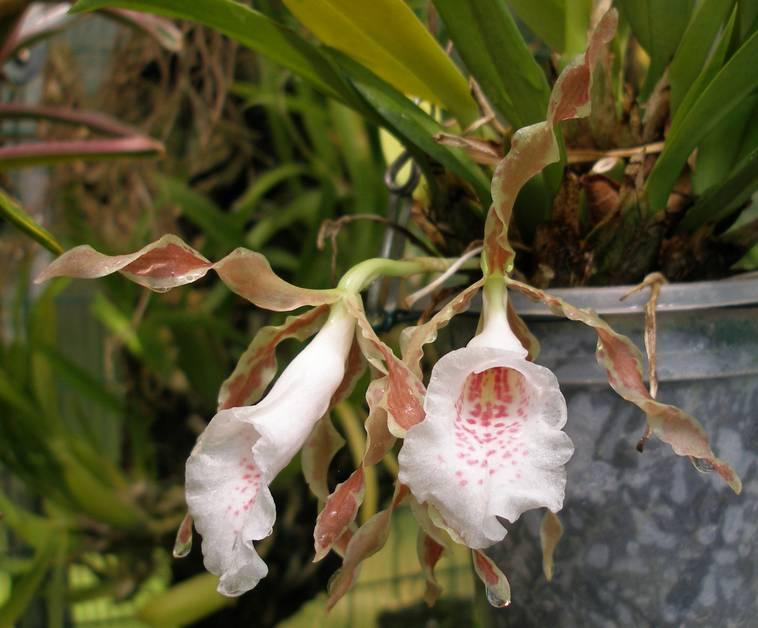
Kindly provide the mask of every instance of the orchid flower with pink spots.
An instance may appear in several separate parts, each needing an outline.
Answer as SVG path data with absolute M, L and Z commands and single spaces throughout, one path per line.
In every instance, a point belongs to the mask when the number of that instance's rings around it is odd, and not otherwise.
M 527 352 L 513 333 L 507 319 L 503 278 L 494 278 L 485 284 L 481 331 L 465 347 L 446 354 L 433 368 L 424 403 L 425 419 L 407 432 L 399 457 L 400 469 L 399 478 L 420 502 L 428 504 L 434 522 L 449 532 L 453 538 L 472 548 L 485 548 L 504 538 L 506 531 L 498 517 L 514 521 L 526 510 L 545 506 L 555 512 L 562 507 L 566 480 L 565 465 L 573 453 L 572 440 L 561 430 L 566 421 L 566 405 L 555 377 L 549 370 L 526 360 Z
M 270 535 L 275 517 L 275 507 L 268 485 L 300 450 L 317 422 L 328 410 L 331 398 L 343 380 L 346 361 L 354 336 L 355 319 L 345 312 L 341 303 L 334 306 L 328 321 L 309 344 L 288 366 L 265 398 L 255 405 L 225 409 L 215 415 L 200 438 L 186 465 L 186 500 L 196 528 L 203 537 L 202 547 L 206 569 L 220 577 L 218 588 L 221 593 L 232 596 L 239 595 L 253 588 L 267 573 L 267 568 L 256 552 L 253 543 Z

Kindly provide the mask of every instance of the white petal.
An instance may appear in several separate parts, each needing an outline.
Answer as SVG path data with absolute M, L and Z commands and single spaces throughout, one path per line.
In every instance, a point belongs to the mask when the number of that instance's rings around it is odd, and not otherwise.
M 524 360 L 522 353 L 472 345 L 449 353 L 434 366 L 425 402 L 426 419 L 408 432 L 399 456 L 401 482 L 407 485 L 419 501 L 428 502 L 436 509 L 452 532 L 472 548 L 485 548 L 502 539 L 507 532 L 496 517 L 514 521 L 526 510 L 543 506 L 557 512 L 562 506 L 566 479 L 564 465 L 573 453 L 573 446 L 568 436 L 560 430 L 566 422 L 566 406 L 555 376 L 547 369 Z
M 268 485 L 301 448 L 317 421 L 327 410 L 332 395 L 342 381 L 346 359 L 353 336 L 354 320 L 343 315 L 331 318 L 313 340 L 287 367 L 268 395 L 256 406 L 227 409 L 216 414 L 199 440 L 186 465 L 186 497 L 189 511 L 203 539 L 202 549 L 206 568 L 220 577 L 219 592 L 228 595 L 238 595 L 254 587 L 267 572 L 266 566 L 256 553 L 252 542 L 270 535 L 275 518 L 275 507 Z

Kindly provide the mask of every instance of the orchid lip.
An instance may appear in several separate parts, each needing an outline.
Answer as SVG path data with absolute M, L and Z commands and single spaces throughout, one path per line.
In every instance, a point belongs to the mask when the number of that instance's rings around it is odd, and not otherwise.
M 513 522 L 526 510 L 543 506 L 555 511 L 561 509 L 565 487 L 565 464 L 573 452 L 571 441 L 561 430 L 566 421 L 566 406 L 555 377 L 548 369 L 526 361 L 521 353 L 471 344 L 467 347 L 448 353 L 434 366 L 425 401 L 426 420 L 409 430 L 400 453 L 400 480 L 408 485 L 416 498 L 431 505 L 450 532 L 471 548 L 486 547 L 502 539 L 506 532 L 498 516 Z

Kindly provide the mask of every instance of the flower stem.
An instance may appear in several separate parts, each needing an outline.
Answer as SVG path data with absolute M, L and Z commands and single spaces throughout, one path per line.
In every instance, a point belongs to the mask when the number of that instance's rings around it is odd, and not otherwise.
M 458 258 L 417 257 L 404 260 L 395 260 L 383 258 L 373 258 L 365 260 L 354 266 L 344 274 L 338 285 L 338 289 L 351 293 L 358 293 L 365 289 L 369 284 L 380 276 L 403 277 L 426 272 L 443 272 L 458 261 Z M 478 261 L 472 260 L 473 263 L 465 263 L 462 268 L 474 268 L 478 267 Z

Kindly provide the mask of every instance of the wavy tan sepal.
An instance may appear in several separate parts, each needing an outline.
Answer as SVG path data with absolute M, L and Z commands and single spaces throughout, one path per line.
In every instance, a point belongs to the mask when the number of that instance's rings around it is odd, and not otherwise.
M 350 476 L 346 481 L 338 484 L 333 492 L 329 495 L 323 508 L 318 516 L 314 530 L 314 543 L 315 553 L 314 562 L 321 561 L 353 522 L 363 501 L 365 491 L 364 470 L 361 465 Z
M 557 515 L 547 509 L 541 523 L 540 532 L 540 537 L 542 552 L 542 562 L 543 572 L 547 581 L 552 581 L 554 570 L 554 554 L 559 541 L 563 534 L 563 527 Z
M 441 594 L 443 590 L 436 578 L 434 571 L 436 565 L 444 553 L 445 547 L 423 531 L 419 529 L 417 540 L 417 551 L 419 562 L 422 568 L 426 583 L 424 598 L 425 603 L 430 607 L 434 606 Z
M 314 306 L 335 303 L 342 295 L 336 290 L 317 290 L 301 288 L 287 282 L 274 273 L 268 261 L 263 255 L 244 248 L 238 248 L 212 266 L 226 285 L 235 293 L 262 308 L 274 311 L 287 311 L 308 305 Z
M 312 493 L 316 496 L 320 503 L 324 503 L 327 499 L 329 494 L 328 487 L 328 469 L 335 455 L 344 445 L 345 441 L 334 426 L 329 413 L 319 420 L 305 443 L 301 456 L 301 461 L 304 478 Z
M 392 515 L 395 509 L 408 494 L 408 489 L 396 481 L 394 495 L 388 508 L 377 513 L 353 534 L 346 548 L 342 567 L 329 580 L 327 609 L 331 609 L 350 589 L 357 579 L 360 565 L 364 560 L 377 552 L 385 545 L 390 533 Z
M 157 292 L 165 292 L 175 287 L 193 282 L 206 275 L 212 264 L 203 256 L 175 235 L 169 234 L 133 253 L 122 255 L 110 256 L 99 252 L 88 245 L 78 246 L 64 253 L 54 261 L 34 279 L 36 284 L 56 277 L 99 278 L 119 271 L 132 281 Z
M 553 88 L 546 120 L 520 129 L 513 135 L 509 152 L 498 165 L 493 176 L 491 189 L 493 202 L 485 226 L 484 251 L 482 257 L 485 274 L 508 274 L 512 269 L 515 254 L 508 240 L 508 228 L 517 195 L 529 179 L 541 172 L 546 166 L 559 160 L 560 156 L 559 147 L 555 134 L 555 127 L 558 122 L 572 118 L 584 117 L 590 114 L 590 94 L 592 74 L 601 52 L 614 35 L 617 22 L 617 12 L 612 9 L 603 16 L 591 35 L 586 52 L 563 70 Z
M 467 310 L 471 302 L 483 285 L 482 278 L 459 293 L 437 312 L 424 324 L 405 328 L 400 335 L 400 347 L 403 360 L 417 377 L 421 378 L 421 361 L 423 357 L 423 346 L 435 341 L 439 330 L 447 325 L 453 317 Z
M 223 383 L 220 389 L 218 399 L 218 410 L 248 405 L 258 401 L 276 374 L 277 370 L 276 348 L 282 341 L 293 338 L 302 341 L 315 334 L 325 321 L 329 311 L 328 306 L 320 306 L 297 316 L 289 316 L 282 325 L 264 327 L 260 329 L 240 358 L 233 372 Z
M 670 445 L 676 454 L 699 460 L 717 472 L 734 491 L 739 494 L 742 486 L 740 478 L 730 465 L 716 457 L 711 449 L 706 431 L 698 420 L 677 407 L 659 402 L 652 398 L 643 380 L 641 352 L 628 338 L 616 332 L 593 311 L 574 307 L 560 298 L 528 285 L 514 280 L 508 280 L 509 287 L 518 290 L 533 300 L 544 303 L 556 314 L 592 327 L 598 335 L 596 357 L 599 363 L 606 371 L 610 385 L 621 397 L 636 405 L 646 414 L 648 423 L 653 433 L 664 442 Z
M 358 337 L 365 355 L 371 364 L 387 377 L 386 384 L 386 399 L 382 402 L 388 413 L 388 429 L 394 436 L 402 438 L 409 429 L 424 419 L 423 403 L 425 389 L 421 381 L 403 361 L 399 359 L 387 345 L 379 339 L 367 319 L 359 297 L 346 299 L 347 309 L 356 319 L 359 328 Z

